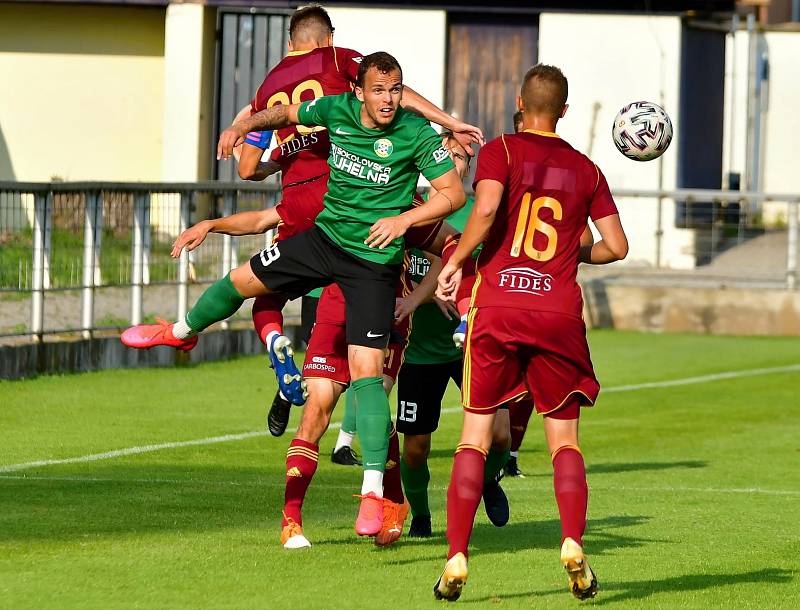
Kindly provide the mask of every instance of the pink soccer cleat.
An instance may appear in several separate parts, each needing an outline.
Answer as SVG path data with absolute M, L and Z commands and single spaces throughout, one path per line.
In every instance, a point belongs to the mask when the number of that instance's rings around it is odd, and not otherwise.
M 372 492 L 362 495 L 357 495 L 361 500 L 359 511 L 355 524 L 355 531 L 360 536 L 373 536 L 379 533 L 383 526 L 383 499 Z
M 189 351 L 197 345 L 198 339 L 196 335 L 186 339 L 179 339 L 174 336 L 172 332 L 172 324 L 168 323 L 164 319 L 157 318 L 157 324 L 151 325 L 140 324 L 129 328 L 124 331 L 120 337 L 121 342 L 126 346 L 138 349 L 147 349 L 157 346 L 167 346 L 174 347 L 182 351 Z

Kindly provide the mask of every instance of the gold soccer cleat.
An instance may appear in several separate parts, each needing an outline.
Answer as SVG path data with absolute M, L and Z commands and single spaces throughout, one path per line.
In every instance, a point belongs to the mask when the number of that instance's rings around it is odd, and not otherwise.
M 439 600 L 454 601 L 459 599 L 463 587 L 467 580 L 468 575 L 467 560 L 464 554 L 459 552 L 448 560 L 442 573 L 433 589 L 434 597 Z
M 569 579 L 569 588 L 575 597 L 582 600 L 592 598 L 596 596 L 598 589 L 598 582 L 585 557 L 582 547 L 571 538 L 567 537 L 562 544 L 561 553 L 561 562 L 567 572 Z

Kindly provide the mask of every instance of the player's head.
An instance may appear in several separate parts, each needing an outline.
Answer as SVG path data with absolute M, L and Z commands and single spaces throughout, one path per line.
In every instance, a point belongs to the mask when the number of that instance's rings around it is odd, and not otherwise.
M 566 78 L 559 68 L 544 64 L 537 64 L 529 70 L 525 75 L 517 101 L 518 107 L 526 116 L 539 118 L 556 122 L 565 115 L 567 109 L 568 83 Z
M 463 179 L 468 174 L 471 157 L 463 146 L 458 141 L 450 131 L 445 130 L 441 132 L 442 143 L 443 147 L 449 152 L 450 156 L 453 161 L 459 177 Z
M 513 125 L 515 134 L 523 130 L 523 126 L 522 128 L 523 122 L 523 111 L 517 111 L 513 116 Z
M 289 40 L 288 45 L 290 51 L 304 50 L 310 48 L 332 46 L 334 29 L 330 17 L 325 9 L 318 5 L 310 5 L 299 9 L 291 17 L 289 27 Z
M 363 102 L 362 111 L 362 122 L 368 127 L 381 129 L 387 127 L 394 119 L 402 94 L 402 70 L 396 59 L 391 55 L 385 52 L 378 52 L 364 56 L 360 64 L 354 92 L 358 99 Z

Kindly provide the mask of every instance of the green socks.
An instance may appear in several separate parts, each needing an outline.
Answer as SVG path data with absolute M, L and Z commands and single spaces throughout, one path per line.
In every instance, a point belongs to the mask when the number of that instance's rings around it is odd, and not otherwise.
M 401 460 L 400 465 L 403 488 L 411 508 L 412 516 L 423 515 L 430 516 L 430 511 L 428 501 L 428 487 L 430 479 L 430 474 L 427 462 L 417 468 L 412 468 L 408 467 L 405 461 Z
M 235 313 L 243 305 L 244 299 L 235 288 L 229 274 L 210 286 L 200 297 L 195 305 L 186 315 L 186 322 L 193 332 L 198 333 L 214 323 L 226 319 Z
M 345 432 L 351 434 L 355 433 L 357 429 L 357 424 L 355 400 L 355 391 L 350 390 L 345 393 L 345 410 L 341 426 L 341 430 Z
M 486 459 L 484 473 L 484 482 L 489 482 L 497 475 L 508 461 L 510 454 L 510 450 L 508 449 L 502 451 L 492 448 L 490 448 Z
M 387 434 L 391 420 L 389 404 L 383 385 L 382 377 L 367 377 L 352 382 L 350 389 L 356 409 L 356 424 L 361 444 L 364 470 L 384 471 L 387 458 L 389 440 Z

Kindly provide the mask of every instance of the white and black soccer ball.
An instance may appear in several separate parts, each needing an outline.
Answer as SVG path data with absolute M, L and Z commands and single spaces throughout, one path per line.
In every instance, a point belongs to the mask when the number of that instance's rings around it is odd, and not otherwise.
M 651 102 L 639 101 L 627 105 L 621 109 L 615 118 L 612 130 L 612 136 L 617 149 L 628 158 L 638 161 L 647 161 L 655 159 L 662 155 L 668 148 L 673 136 L 673 128 L 670 118 L 661 106 Z

